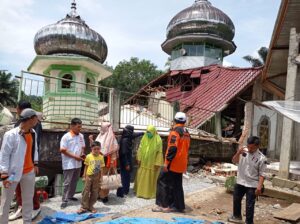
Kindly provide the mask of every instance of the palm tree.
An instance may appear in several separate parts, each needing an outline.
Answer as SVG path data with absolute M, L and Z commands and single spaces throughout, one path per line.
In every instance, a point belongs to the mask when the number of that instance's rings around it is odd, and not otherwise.
M 251 66 L 253 67 L 259 67 L 264 65 L 265 64 L 268 52 L 268 48 L 264 47 L 261 47 L 258 51 L 259 58 L 256 58 L 250 55 L 244 56 L 243 59 L 244 59 L 253 65 Z
M 19 83 L 16 79 L 12 79 L 12 74 L 10 73 L 6 73 L 2 71 L 0 71 L 0 103 L 4 105 L 5 106 L 15 106 L 17 102 L 18 90 Z

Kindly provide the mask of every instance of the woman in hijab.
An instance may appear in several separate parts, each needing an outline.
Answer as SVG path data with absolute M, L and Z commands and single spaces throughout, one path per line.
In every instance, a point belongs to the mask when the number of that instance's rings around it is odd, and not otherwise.
M 147 131 L 144 135 L 141 141 L 137 154 L 137 162 L 139 165 L 135 181 L 134 189 L 137 197 L 141 197 L 147 199 L 155 198 L 156 194 L 156 190 L 157 180 L 159 175 L 160 169 L 164 162 L 163 158 L 162 145 L 162 141 L 156 130 L 154 126 L 150 125 L 147 127 Z
M 101 143 L 101 154 L 104 156 L 105 164 L 103 175 L 106 175 L 110 170 L 110 173 L 114 173 L 112 169 L 115 169 L 117 166 L 117 162 L 119 146 L 117 140 L 113 131 L 112 126 L 109 122 L 103 122 L 100 127 L 100 132 L 95 141 L 97 141 Z M 109 190 L 105 189 L 101 189 L 101 187 L 100 186 L 99 193 L 99 197 L 102 201 L 104 203 L 108 202 L 108 198 Z M 90 137 L 90 142 L 94 142 L 92 134 Z
M 123 132 L 120 141 L 120 147 L 119 151 L 120 159 L 119 157 L 120 163 L 120 170 L 122 185 L 122 187 L 118 188 L 117 191 L 117 196 L 120 197 L 124 197 L 124 195 L 128 195 L 129 193 L 130 186 L 131 172 L 133 169 L 132 156 L 133 144 L 133 140 L 138 137 L 142 136 L 145 133 L 135 133 L 134 130 L 134 126 L 129 125 L 125 125 L 127 126 L 123 129 Z

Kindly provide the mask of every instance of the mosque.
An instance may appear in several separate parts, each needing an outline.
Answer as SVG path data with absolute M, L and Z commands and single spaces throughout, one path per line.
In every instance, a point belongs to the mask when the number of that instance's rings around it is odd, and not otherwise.
M 189 126 L 196 129 L 201 129 L 210 133 L 214 133 L 220 137 L 224 136 L 224 123 L 228 123 L 234 127 L 229 137 L 234 137 L 238 138 L 242 133 L 242 128 L 244 124 L 245 110 L 245 104 L 252 99 L 253 89 L 253 84 L 261 75 L 262 68 L 247 68 L 225 67 L 222 64 L 225 57 L 231 54 L 236 50 L 236 46 L 234 42 L 235 28 L 233 23 L 229 16 L 214 6 L 207 0 L 195 0 L 191 6 L 184 9 L 174 16 L 170 21 L 166 30 L 166 39 L 161 45 L 163 51 L 170 55 L 170 70 L 144 87 L 133 97 L 129 101 L 138 99 L 138 95 L 146 95 L 159 98 L 173 105 L 178 103 L 180 110 L 187 113 L 189 120 Z M 163 110 L 157 112 L 163 114 Z
M 43 115 L 47 122 L 42 126 L 46 129 L 66 127 L 65 123 L 69 123 L 73 117 L 80 117 L 84 124 L 97 124 L 99 95 L 97 87 L 98 81 L 111 75 L 111 72 L 106 69 L 103 65 L 108 53 L 107 45 L 103 37 L 98 33 L 89 27 L 81 17 L 77 14 L 75 0 L 71 5 L 71 11 L 64 18 L 53 24 L 41 28 L 36 34 L 34 38 L 34 48 L 37 55 L 29 66 L 28 71 L 34 73 L 43 74 L 45 78 L 45 82 L 43 100 Z
M 235 28 L 233 23 L 229 17 L 223 12 L 217 8 L 216 8 L 207 0 L 196 0 L 194 4 L 180 12 L 172 18 L 167 27 L 166 39 L 161 45 L 164 52 L 165 52 L 171 56 L 171 63 L 170 70 L 185 70 L 213 64 L 217 64 L 222 65 L 223 58 L 231 54 L 235 51 L 236 47 L 233 41 L 235 33 Z

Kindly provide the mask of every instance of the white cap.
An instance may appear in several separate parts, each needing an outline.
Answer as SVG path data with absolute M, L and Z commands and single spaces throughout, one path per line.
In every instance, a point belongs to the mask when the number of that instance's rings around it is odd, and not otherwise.
M 174 121 L 183 122 L 183 123 L 186 122 L 186 114 L 182 112 L 177 112 L 174 119 L 176 120 Z

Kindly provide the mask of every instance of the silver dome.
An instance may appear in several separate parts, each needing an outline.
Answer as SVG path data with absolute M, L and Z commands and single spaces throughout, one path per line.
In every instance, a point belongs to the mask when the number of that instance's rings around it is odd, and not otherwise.
M 77 15 L 76 10 L 76 4 L 74 0 L 71 7 L 72 11 L 63 19 L 54 24 L 49 25 L 39 30 L 35 36 L 34 41 L 34 46 L 35 50 L 38 55 L 46 55 L 61 54 L 66 55 L 66 54 L 86 56 L 95 60 L 103 64 L 107 56 L 107 46 L 105 41 L 103 37 L 95 31 L 89 28 L 87 24 Z
M 230 53 L 234 51 L 236 47 L 232 41 L 234 37 L 235 33 L 235 28 L 233 23 L 229 17 L 225 13 L 218 9 L 212 6 L 212 4 L 207 0 L 196 0 L 192 6 L 185 9 L 180 12 L 172 19 L 168 25 L 167 30 L 167 37 L 166 41 L 162 45 L 162 47 L 165 52 L 170 53 L 173 47 L 181 41 L 187 42 L 204 41 L 210 42 L 209 41 L 210 38 L 213 44 L 219 45 L 221 47 L 225 50 L 230 50 Z

